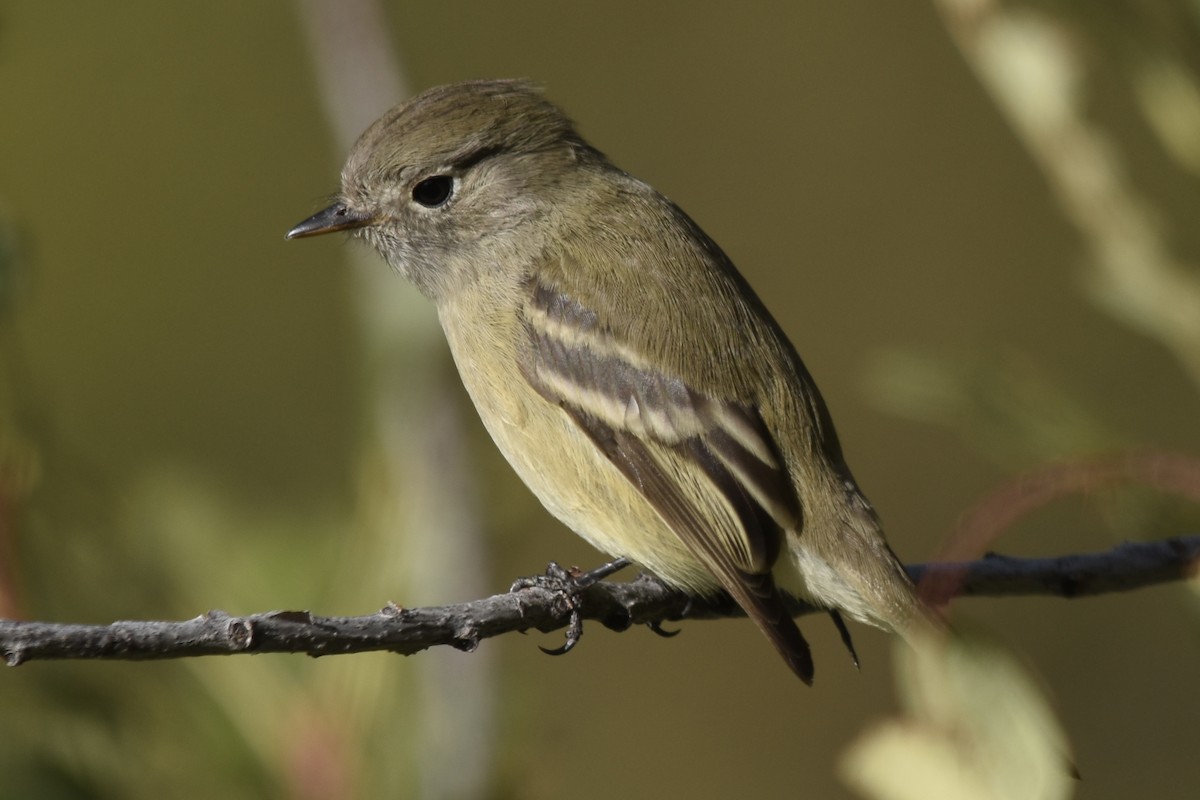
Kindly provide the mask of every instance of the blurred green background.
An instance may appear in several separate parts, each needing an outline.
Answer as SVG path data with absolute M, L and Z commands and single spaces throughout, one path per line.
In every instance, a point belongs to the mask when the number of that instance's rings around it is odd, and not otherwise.
M 282 234 L 334 192 L 343 155 L 329 132 L 298 7 L 287 2 L 169 4 L 145 1 L 116 4 L 0 4 L 0 225 L 0 615 L 78 623 L 299 607 L 337 615 L 472 599 L 555 561 L 592 566 L 602 558 L 551 520 L 503 464 L 475 419 L 423 302 L 395 277 L 395 310 L 429 354 L 395 383 L 452 387 L 437 411 L 462 429 L 466 460 L 430 459 L 411 481 L 376 467 L 379 355 L 364 345 L 358 246 L 334 239 L 285 243 Z M 1043 463 L 1129 448 L 1200 452 L 1197 388 L 1173 351 L 1116 320 L 1086 292 L 1089 250 L 1031 156 L 963 59 L 934 6 L 858 3 L 387 3 L 385 25 L 413 90 L 466 77 L 532 76 L 615 162 L 673 197 L 725 248 L 791 335 L 829 401 L 851 464 L 905 561 L 931 558 L 965 511 L 992 489 Z M 478 652 L 326 658 L 266 656 L 165 663 L 36 663 L 0 674 L 0 797 L 367 797 L 852 796 L 835 774 L 838 757 L 859 732 L 894 709 L 889 638 L 856 625 L 862 671 L 853 670 L 827 620 L 804 622 L 819 664 L 815 689 L 800 686 L 746 621 L 692 622 L 671 642 L 637 630 L 618 636 L 593 625 L 574 654 L 552 660 L 536 650 L 557 637 L 511 636 L 483 643 Z M 953 614 L 1009 644 L 1037 672 L 1074 744 L 1082 798 L 1193 797 L 1200 703 L 1196 595 L 1177 585 L 1089 600 L 961 600 Z M 1163 52 L 1196 64 L 1195 29 L 1156 28 L 1123 3 L 1094 18 L 1072 4 L 1039 3 L 1088 41 L 1089 108 L 1162 218 L 1164 247 L 1193 264 L 1200 250 L 1198 181 L 1164 149 L 1134 100 L 1124 65 Z M 1148 490 L 1105 488 L 1054 503 L 1007 532 L 993 547 L 1015 555 L 1055 555 L 1198 531 L 1196 508 Z M 443 536 L 436 513 L 382 535 L 378 509 L 416 483 L 467 487 L 478 587 L 424 579 L 422 555 Z M 418 447 L 431 422 L 409 407 L 388 435 Z

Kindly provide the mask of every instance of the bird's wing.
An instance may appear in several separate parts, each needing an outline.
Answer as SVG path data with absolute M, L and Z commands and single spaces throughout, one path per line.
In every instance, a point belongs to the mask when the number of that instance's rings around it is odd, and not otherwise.
M 525 333 L 521 355 L 523 376 L 547 400 L 561 407 L 647 500 L 691 553 L 704 564 L 768 637 L 792 669 L 806 682 L 812 682 L 813 667 L 809 648 L 786 609 L 771 573 L 788 529 L 798 529 L 802 510 L 778 449 L 760 414 L 752 405 L 711 396 L 649 362 L 637 348 L 620 340 L 597 314 L 561 288 L 533 279 L 523 309 Z

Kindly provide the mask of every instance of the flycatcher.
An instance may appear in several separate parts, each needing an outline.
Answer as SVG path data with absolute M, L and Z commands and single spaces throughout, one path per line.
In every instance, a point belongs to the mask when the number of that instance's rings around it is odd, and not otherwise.
M 526 81 L 481 80 L 433 88 L 391 110 L 361 135 L 342 170 L 338 201 L 291 229 L 288 239 L 348 230 L 365 239 L 434 303 L 460 375 L 489 433 L 515 470 L 551 513 L 601 551 L 632 560 L 675 587 L 702 596 L 724 589 L 742 606 L 800 678 L 811 684 L 813 667 L 808 645 L 784 607 L 781 588 L 832 612 L 903 633 L 926 617 L 908 577 L 883 537 L 877 517 L 847 467 L 828 412 L 814 382 L 782 330 L 721 249 L 676 205 L 650 186 L 617 168 L 578 134 L 569 118 Z

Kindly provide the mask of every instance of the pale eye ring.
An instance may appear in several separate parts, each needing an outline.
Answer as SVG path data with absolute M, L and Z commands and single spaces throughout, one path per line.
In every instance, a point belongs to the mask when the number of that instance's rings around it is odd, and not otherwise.
M 417 182 L 412 188 L 412 198 L 418 204 L 427 208 L 436 208 L 445 204 L 453 196 L 454 180 L 451 175 L 434 175 Z

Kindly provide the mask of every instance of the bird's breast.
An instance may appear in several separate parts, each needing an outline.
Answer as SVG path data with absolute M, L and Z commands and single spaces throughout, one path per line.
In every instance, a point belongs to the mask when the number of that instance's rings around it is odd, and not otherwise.
M 711 591 L 717 581 L 692 555 L 652 507 L 568 414 L 537 392 L 523 376 L 520 365 L 525 328 L 518 311 L 520 304 L 496 301 L 505 294 L 497 288 L 478 287 L 443 303 L 438 312 L 462 380 L 486 429 L 506 459 L 551 514 L 606 555 L 629 557 L 673 584 L 696 591 Z

